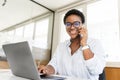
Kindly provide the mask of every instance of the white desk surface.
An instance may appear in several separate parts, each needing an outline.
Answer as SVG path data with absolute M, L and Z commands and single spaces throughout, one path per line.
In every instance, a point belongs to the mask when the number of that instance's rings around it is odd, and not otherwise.
M 21 78 L 23 77 L 18 77 L 13 75 L 10 69 L 0 69 L 0 80 L 28 80 L 30 79 Z M 86 80 L 84 79 L 80 79 L 76 78 L 66 77 L 68 78 L 64 80 Z
M 28 79 L 27 79 L 15 76 L 11 73 L 11 70 L 7 69 L 0 69 L 0 80 L 30 80 Z

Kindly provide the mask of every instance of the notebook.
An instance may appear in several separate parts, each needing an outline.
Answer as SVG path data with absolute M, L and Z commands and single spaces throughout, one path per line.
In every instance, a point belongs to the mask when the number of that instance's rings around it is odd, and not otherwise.
M 34 80 L 62 80 L 66 79 L 63 77 L 53 76 L 49 76 L 45 77 L 47 76 L 42 77 L 44 76 L 40 77 L 40 76 L 35 63 L 30 49 L 29 45 L 27 41 L 23 41 L 25 42 L 20 42 L 16 43 L 6 44 L 2 46 L 8 61 L 10 67 L 13 74 L 17 76 L 26 78 Z

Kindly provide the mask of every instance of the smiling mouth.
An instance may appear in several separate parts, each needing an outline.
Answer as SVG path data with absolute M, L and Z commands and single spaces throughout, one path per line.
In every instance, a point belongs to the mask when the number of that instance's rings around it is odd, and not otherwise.
M 76 30 L 70 30 L 70 32 L 69 30 L 70 34 L 75 34 L 76 32 Z
M 70 32 L 69 33 L 73 35 L 77 33 L 78 31 L 78 29 L 72 29 L 68 31 Z

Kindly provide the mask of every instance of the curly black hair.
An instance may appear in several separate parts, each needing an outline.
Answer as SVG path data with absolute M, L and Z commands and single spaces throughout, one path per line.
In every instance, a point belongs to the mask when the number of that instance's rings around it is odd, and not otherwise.
M 76 9 L 72 9 L 68 11 L 65 15 L 63 21 L 65 25 L 66 21 L 66 18 L 71 15 L 76 15 L 80 17 L 82 21 L 83 25 L 85 22 L 85 18 L 84 14 L 80 11 Z

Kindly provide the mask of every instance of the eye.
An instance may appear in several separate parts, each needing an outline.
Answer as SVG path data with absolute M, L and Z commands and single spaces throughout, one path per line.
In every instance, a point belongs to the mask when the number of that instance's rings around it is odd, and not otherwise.
M 69 27 L 70 25 L 71 27 L 71 23 L 67 22 L 65 25 Z
M 74 24 L 72 24 L 76 27 L 79 27 L 80 26 L 80 22 L 74 22 Z

